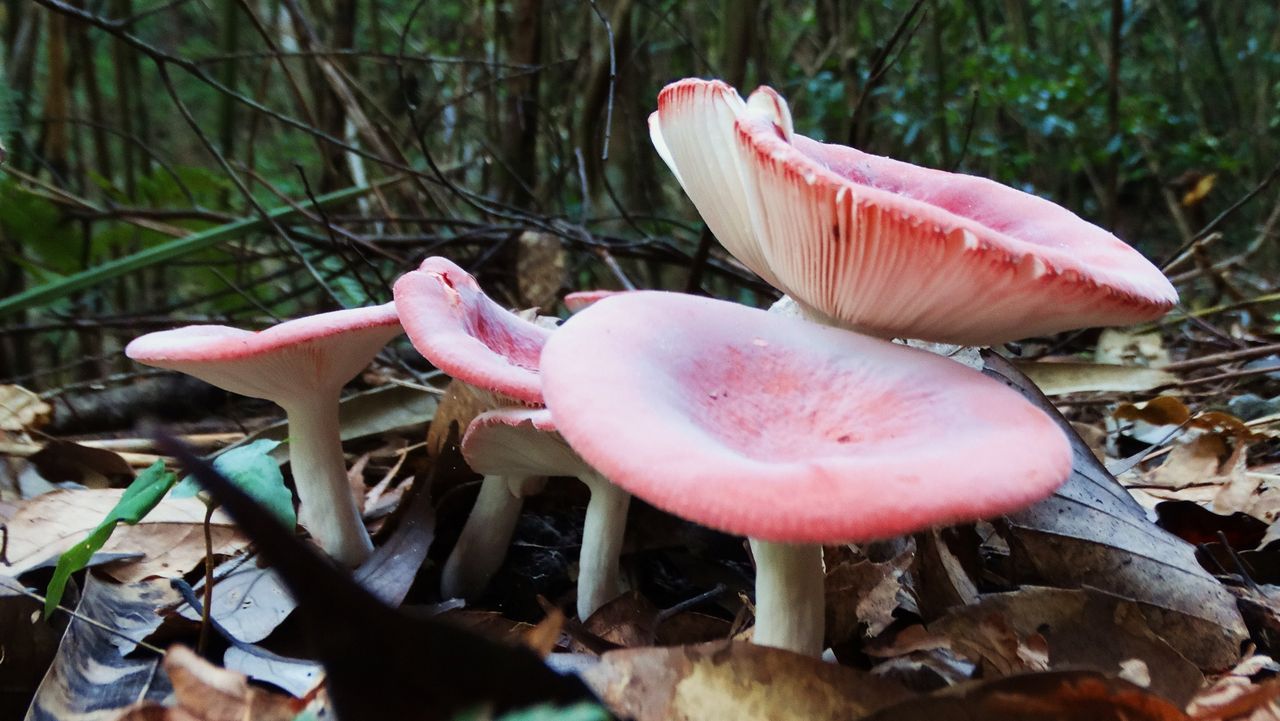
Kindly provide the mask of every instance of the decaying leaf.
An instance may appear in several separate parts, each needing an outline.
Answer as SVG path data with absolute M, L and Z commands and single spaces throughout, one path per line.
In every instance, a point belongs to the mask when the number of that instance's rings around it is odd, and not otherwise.
M 0 430 L 16 432 L 39 428 L 48 423 L 52 416 L 52 407 L 31 391 L 16 385 L 0 385 Z
M 1088 671 L 1069 671 L 1028 674 L 972 683 L 905 701 L 868 716 L 864 721 L 1185 721 L 1187 717 L 1177 706 L 1129 682 Z
M 60 645 L 54 661 L 40 685 L 28 716 L 32 720 L 58 719 L 62 720 L 111 718 L 113 709 L 121 709 L 142 700 L 161 701 L 171 692 L 167 677 L 158 671 L 160 657 L 145 649 L 133 654 L 138 644 L 159 626 L 162 619 L 156 610 L 176 600 L 177 594 L 166 580 L 153 580 L 128 585 L 102 581 L 89 574 L 76 611 L 80 617 L 72 621 Z
M 1028 588 L 1013 592 L 986 595 L 976 604 L 955 609 L 944 618 L 929 625 L 929 630 L 950 640 L 953 648 L 976 661 L 981 660 L 1000 676 L 1016 672 L 1066 667 L 1091 669 L 1118 676 L 1134 658 L 1143 663 L 1150 674 L 1150 690 L 1182 706 L 1204 681 L 1200 671 L 1153 632 L 1136 604 L 1095 591 L 1042 588 Z M 1024 646 L 1033 651 L 1044 649 L 1043 662 L 1029 656 Z
M 166 652 L 162 665 L 172 684 L 177 706 L 167 707 L 152 703 L 131 709 L 118 719 L 122 721 L 292 721 L 301 709 L 301 704 L 288 697 L 251 686 L 244 675 L 215 666 L 201 658 L 185 646 L 173 645 Z
M 1159 367 L 1166 365 L 1171 361 L 1160 332 L 1136 333 L 1116 328 L 1105 328 L 1100 333 L 1094 356 L 1097 363 L 1136 366 Z
M 852 719 L 905 698 L 911 694 L 898 685 L 857 670 L 785 651 L 733 641 L 725 641 L 692 646 L 626 649 L 606 653 L 584 674 L 588 683 L 618 715 L 641 721 L 760 721 Z
M 1017 368 L 1035 383 L 1045 395 L 1052 396 L 1083 392 L 1132 392 L 1145 391 L 1176 382 L 1178 377 L 1167 371 L 1146 367 L 1077 362 L 1042 362 L 1016 362 Z
M 828 552 L 825 585 L 825 606 L 827 642 L 832 645 L 839 645 L 862 635 L 869 637 L 879 635 L 894 619 L 894 612 L 902 603 L 902 597 L 910 594 L 902 588 L 902 577 L 915 559 L 915 544 L 910 542 L 893 559 L 880 563 L 863 558 L 844 558 L 833 561 L 835 554 Z
M 476 416 L 494 407 L 492 395 L 484 392 L 467 383 L 453 380 L 448 387 L 443 397 L 428 429 L 426 440 L 428 453 L 435 457 L 440 454 L 452 426 L 456 423 L 460 437 Z
M 1198 564 L 1193 547 L 1150 522 L 1141 506 L 1116 482 L 1053 407 L 1011 364 L 994 354 L 986 352 L 987 373 L 1013 387 L 1060 422 L 1073 445 L 1073 470 L 1067 482 L 1051 497 L 1009 517 L 1010 546 L 1019 580 L 1066 588 L 1093 587 L 1138 603 L 1153 631 L 1201 669 L 1222 669 L 1234 666 L 1247 631 L 1231 594 Z
M 0 564 L 0 574 L 18 576 L 49 561 L 82 539 L 101 522 L 120 500 L 124 492 L 118 488 L 50 492 L 25 502 L 9 523 L 8 565 Z M 112 569 L 113 576 L 128 580 L 154 576 L 177 577 L 189 571 L 205 557 L 202 525 L 207 507 L 196 499 L 164 499 L 136 526 L 119 526 L 101 550 L 110 553 L 144 553 L 145 559 Z M 221 512 L 212 517 L 215 553 L 228 556 L 243 548 L 248 542 Z

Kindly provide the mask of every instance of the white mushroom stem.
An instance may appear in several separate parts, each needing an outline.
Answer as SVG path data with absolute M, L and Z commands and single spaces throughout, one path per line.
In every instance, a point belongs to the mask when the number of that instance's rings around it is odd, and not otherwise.
M 443 569 L 441 587 L 444 598 L 471 598 L 481 593 L 503 562 L 515 530 L 525 497 L 540 488 L 545 479 L 540 476 L 513 477 L 498 475 L 485 475 L 475 503 L 460 535 Z
M 582 546 L 580 553 L 577 604 L 578 617 L 584 620 L 606 603 L 623 593 L 619 569 L 619 562 L 625 531 L 627 514 L 631 495 L 593 471 L 579 473 L 579 479 L 587 485 L 591 494 L 584 521 Z
M 290 463 L 299 498 L 299 519 L 326 552 L 339 563 L 349 567 L 357 566 L 368 557 L 373 547 L 349 483 L 342 449 L 338 413 L 338 389 L 328 393 L 319 392 L 303 395 L 284 405 L 288 420 Z
M 756 644 L 786 649 L 810 656 L 820 656 L 824 647 L 825 616 L 824 571 L 821 546 L 786 544 L 752 539 L 750 543 L 756 566 L 756 620 L 752 639 Z

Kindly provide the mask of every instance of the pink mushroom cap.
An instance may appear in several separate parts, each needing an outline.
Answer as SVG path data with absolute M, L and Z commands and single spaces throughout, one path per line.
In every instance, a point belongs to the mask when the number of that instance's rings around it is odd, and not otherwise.
M 433 364 L 454 378 L 477 387 L 526 403 L 541 405 L 542 397 L 538 366 L 539 355 L 550 333 L 548 329 L 520 318 L 491 300 L 481 289 L 474 278 L 449 260 L 433 256 L 424 261 L 418 269 L 402 276 L 394 285 L 395 303 L 405 329 L 414 347 Z
M 1050 494 L 1069 474 L 1072 456 L 1066 437 L 1053 420 L 1007 387 L 955 362 L 889 342 L 717 300 L 661 292 L 639 291 L 603 300 L 570 319 L 549 341 L 542 356 L 544 394 L 559 431 L 584 460 L 616 485 L 675 515 L 724 531 L 784 543 L 826 543 L 884 538 L 936 525 L 991 516 L 1021 508 Z
M 566 307 L 571 313 L 576 313 L 605 298 L 622 293 L 630 292 L 623 290 L 589 290 L 587 291 L 579 291 L 567 294 L 563 300 Z
M 794 132 L 787 102 L 771 88 L 761 87 L 745 102 L 724 82 L 686 79 L 664 87 L 650 122 L 653 142 L 719 241 L 750 269 L 809 309 L 840 324 L 881 337 L 901 336 L 961 344 L 987 344 L 1084 327 L 1138 323 L 1162 316 L 1177 301 L 1177 292 L 1157 268 L 1119 238 L 1052 202 L 984 178 L 924 168 L 842 146 L 821 143 Z
M 139 363 L 189 374 L 237 394 L 281 402 L 319 391 L 335 390 L 354 377 L 389 340 L 402 332 L 394 304 L 322 313 L 284 322 L 257 332 L 218 325 L 195 325 L 143 335 L 126 345 L 126 355 Z

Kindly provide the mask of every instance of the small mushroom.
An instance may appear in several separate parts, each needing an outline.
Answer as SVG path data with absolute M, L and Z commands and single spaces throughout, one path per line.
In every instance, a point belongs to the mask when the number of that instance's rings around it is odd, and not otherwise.
M 881 337 L 907 337 L 968 345 L 989 344 L 1076 328 L 1141 322 L 1162 316 L 1177 301 L 1177 292 L 1157 268 L 1117 237 L 1047 200 L 980 177 L 924 168 L 838 145 L 821 144 L 795 132 L 786 101 L 771 88 L 761 87 L 745 101 L 724 82 L 686 79 L 664 87 L 650 122 L 651 140 L 719 241 L 732 254 L 770 284 L 794 298 L 811 318 Z
M 750 538 L 757 562 L 755 641 L 814 655 L 823 648 L 823 574 L 820 544 L 865 541 L 912 532 L 929 526 L 993 516 L 1021 508 L 1050 494 L 1068 476 L 1072 456 L 1066 437 L 1053 420 L 1004 385 L 943 357 L 846 331 L 717 300 L 661 292 L 639 291 L 603 300 L 569 319 L 549 340 L 541 359 L 544 395 L 560 433 L 580 457 L 617 486 L 677 516 Z
M 393 290 L 406 331 L 418 352 L 454 378 L 492 394 L 493 406 L 542 406 L 538 357 L 552 331 L 509 312 L 486 296 L 473 277 L 447 259 L 437 257 L 426 259 L 418 269 L 399 278 Z M 578 476 L 592 489 L 592 500 L 587 511 L 579 587 L 579 609 L 591 611 L 614 596 L 618 581 L 617 555 L 629 498 L 617 489 L 601 489 L 607 484 L 578 459 L 573 466 L 550 464 L 501 464 L 486 457 L 504 458 L 502 449 L 486 442 L 473 440 L 467 456 L 472 468 L 484 476 L 475 505 L 442 571 L 442 594 L 447 597 L 472 597 L 481 592 L 502 564 L 525 498 L 541 490 L 548 474 Z M 506 433 L 521 440 L 518 447 L 527 447 L 538 436 L 554 437 L 550 416 L 542 413 L 536 433 L 530 428 Z M 483 440 L 498 432 L 478 418 L 471 425 Z M 602 559 L 596 551 L 610 556 L 608 569 L 600 569 Z M 607 517 L 622 516 L 609 524 L 595 521 Z
M 272 401 L 284 409 L 288 420 L 290 461 L 299 499 L 299 519 L 328 554 L 347 567 L 360 564 L 373 548 L 349 485 L 340 437 L 338 402 L 341 388 L 367 365 L 390 340 L 402 332 L 393 304 L 331 312 L 288 321 L 258 332 L 215 325 L 197 325 L 143 335 L 126 346 L 126 356 L 146 365 L 178 371 L 238 394 Z
M 551 414 L 545 409 L 503 409 L 483 413 L 472 422 L 462 442 L 462 452 L 474 470 L 482 474 L 504 477 L 532 475 L 543 476 L 574 476 L 588 486 L 591 494 L 585 517 L 579 564 L 577 612 L 581 619 L 586 619 L 597 609 L 623 592 L 619 572 L 619 560 L 625 528 L 630 495 L 605 479 L 571 449 L 556 430 Z M 510 539 L 508 534 L 500 549 L 505 551 Z

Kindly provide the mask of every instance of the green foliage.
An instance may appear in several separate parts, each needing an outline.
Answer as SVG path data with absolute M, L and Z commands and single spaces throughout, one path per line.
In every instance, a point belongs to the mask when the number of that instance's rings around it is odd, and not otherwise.
M 60 556 L 46 593 L 44 614 L 47 619 L 57 607 L 65 591 L 66 584 L 72 574 L 86 567 L 94 554 L 104 546 L 118 523 L 136 524 L 157 505 L 174 484 L 176 478 L 175 474 L 165 469 L 163 461 L 159 460 L 140 473 L 125 491 L 120 500 L 104 519 L 87 537 Z
M 612 718 L 608 711 L 598 704 L 587 702 L 582 702 L 570 706 L 540 705 L 506 713 L 495 718 L 486 711 L 481 710 L 466 712 L 456 717 L 453 721 L 607 721 Z
M 292 494 L 285 484 L 283 475 L 276 460 L 270 454 L 281 442 L 267 439 L 262 439 L 230 449 L 212 460 L 213 467 L 274 514 L 282 523 L 292 529 L 296 524 L 296 513 L 293 506 Z M 173 489 L 172 497 L 183 498 L 196 496 L 200 489 L 194 477 L 189 475 Z

